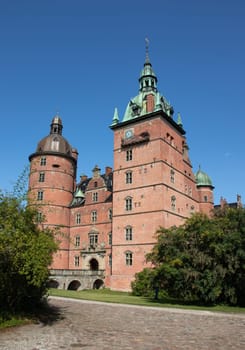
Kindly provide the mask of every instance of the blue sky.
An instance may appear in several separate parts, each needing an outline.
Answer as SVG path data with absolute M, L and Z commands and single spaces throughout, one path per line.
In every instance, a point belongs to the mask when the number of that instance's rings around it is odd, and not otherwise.
M 236 195 L 240 193 L 245 204 L 244 174 L 245 170 L 244 154 L 245 146 L 245 109 L 243 105 L 245 98 L 245 2 L 241 0 L 199 0 L 109 1 L 55 0 L 23 1 L 0 0 L 0 118 L 1 135 L 0 139 L 1 161 L 0 189 L 11 190 L 18 177 L 29 162 L 27 157 L 35 151 L 38 141 L 48 134 L 52 118 L 58 110 L 63 122 L 63 135 L 79 151 L 78 176 L 85 173 L 90 177 L 92 168 L 97 164 L 103 169 L 106 165 L 113 166 L 113 133 L 109 127 L 116 106 L 119 111 L 119 118 L 123 116 L 128 100 L 138 94 L 138 78 L 145 60 L 145 36 L 150 40 L 150 59 L 158 79 L 158 89 L 173 105 L 176 114 L 180 111 L 187 136 L 194 173 L 200 166 L 211 178 L 215 187 L 215 203 L 219 202 L 221 196 L 232 202 L 236 200 Z

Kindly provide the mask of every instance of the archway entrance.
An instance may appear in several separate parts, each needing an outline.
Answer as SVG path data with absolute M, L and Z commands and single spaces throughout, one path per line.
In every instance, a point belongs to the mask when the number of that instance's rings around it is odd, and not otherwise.
M 94 283 L 93 285 L 93 289 L 99 289 L 103 287 L 104 283 L 101 279 L 97 279 Z
M 70 290 L 78 290 L 78 289 L 81 285 L 81 283 L 77 280 L 72 280 L 74 281 L 70 282 L 70 284 L 69 284 L 67 289 Z
M 99 266 L 98 261 L 94 258 L 90 260 L 90 270 L 94 271 L 98 271 L 99 270 Z
M 48 288 L 53 288 L 57 289 L 59 286 L 59 285 L 58 281 L 52 279 L 48 281 Z

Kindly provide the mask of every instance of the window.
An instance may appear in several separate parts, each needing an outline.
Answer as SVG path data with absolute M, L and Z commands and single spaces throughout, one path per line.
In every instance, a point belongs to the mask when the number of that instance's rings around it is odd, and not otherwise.
M 94 187 L 96 188 L 98 185 L 97 181 L 94 182 Z
M 77 268 L 79 266 L 80 262 L 79 256 L 75 256 L 74 259 L 74 264 Z
M 112 209 L 110 208 L 108 212 L 108 216 L 109 220 L 112 220 Z
M 82 214 L 78 213 L 76 215 L 76 224 L 80 224 L 81 222 L 81 215 Z
M 47 165 L 46 164 L 46 157 L 41 157 L 40 161 L 40 165 L 43 166 Z
M 171 198 L 171 208 L 174 212 L 176 208 L 176 198 L 177 197 L 173 196 Z
M 97 211 L 95 210 L 91 212 L 91 220 L 94 224 L 97 220 Z
M 54 151 L 59 151 L 59 141 L 57 137 L 56 137 L 52 140 L 51 145 L 51 149 Z
M 173 169 L 171 169 L 170 172 L 170 180 L 173 184 L 175 181 L 175 173 Z
M 127 211 L 131 211 L 132 209 L 132 198 L 131 197 L 127 197 L 125 201 L 125 210 Z
M 204 198 L 204 202 L 207 202 L 208 200 L 208 198 L 205 194 Z
M 108 262 L 109 266 L 112 266 L 112 254 L 109 254 L 108 258 Z
M 75 246 L 78 247 L 80 246 L 80 236 L 79 235 L 75 237 Z
M 98 244 L 98 234 L 96 233 L 90 233 L 89 236 L 89 242 L 90 246 L 94 247 L 95 246 Z
M 112 235 L 111 231 L 108 235 L 108 244 L 111 245 L 112 245 Z
M 125 229 L 125 236 L 126 240 L 132 240 L 132 227 L 131 226 L 127 226 Z
M 42 172 L 40 173 L 39 174 L 39 182 L 44 182 L 45 180 L 45 174 L 46 173 Z
M 43 221 L 43 216 L 42 212 L 37 212 L 37 222 L 40 223 Z
M 38 200 L 42 201 L 43 199 L 43 191 L 38 191 L 37 196 L 37 200 Z
M 127 173 L 126 171 L 126 184 L 131 184 L 132 182 L 132 171 L 128 171 Z
M 93 192 L 92 198 L 93 202 L 97 202 L 98 200 L 98 192 Z
M 126 151 L 126 161 L 128 161 L 132 160 L 132 149 L 130 149 Z
M 127 266 L 132 266 L 133 262 L 133 256 L 132 252 L 129 252 L 129 251 L 125 253 L 125 262 Z

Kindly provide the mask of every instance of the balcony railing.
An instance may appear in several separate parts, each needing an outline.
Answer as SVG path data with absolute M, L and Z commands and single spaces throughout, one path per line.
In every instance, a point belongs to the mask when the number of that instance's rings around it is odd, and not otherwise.
M 87 270 L 83 269 L 79 270 L 75 270 L 57 269 L 53 269 L 51 270 L 50 271 L 50 276 L 77 276 L 82 277 L 82 276 L 86 277 L 91 276 L 96 276 L 103 277 L 105 272 L 105 270 Z

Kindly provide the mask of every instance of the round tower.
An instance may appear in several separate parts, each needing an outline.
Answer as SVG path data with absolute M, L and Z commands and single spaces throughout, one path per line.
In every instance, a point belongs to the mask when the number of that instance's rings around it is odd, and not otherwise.
M 30 165 L 29 184 L 29 197 L 30 203 L 38 206 L 38 210 L 43 225 L 54 229 L 58 228 L 57 238 L 59 242 L 59 249 L 53 258 L 52 269 L 66 269 L 69 265 L 69 256 L 68 252 L 69 244 L 69 238 L 70 214 L 69 206 L 72 200 L 75 186 L 77 161 L 78 152 L 72 148 L 66 139 L 62 135 L 62 131 L 63 127 L 61 118 L 57 115 L 53 119 L 50 126 L 50 134 L 42 139 L 38 144 L 35 152 L 29 156 Z
M 196 181 L 196 185 L 199 196 L 199 207 L 200 211 L 209 215 L 211 210 L 213 209 L 213 191 L 214 187 L 211 180 L 209 176 L 199 168 L 195 176 Z

